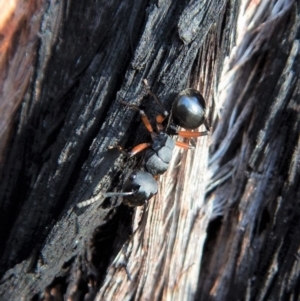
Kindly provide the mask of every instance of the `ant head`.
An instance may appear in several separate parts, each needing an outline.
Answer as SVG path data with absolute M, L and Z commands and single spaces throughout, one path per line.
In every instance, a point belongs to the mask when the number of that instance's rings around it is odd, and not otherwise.
M 179 94 L 175 100 L 172 107 L 172 117 L 175 124 L 180 126 L 186 129 L 195 129 L 199 127 L 204 122 L 205 118 L 206 105 L 203 97 L 200 92 L 194 89 L 186 89 Z
M 133 171 L 125 182 L 123 188 L 123 192 L 132 192 L 132 194 L 123 197 L 123 203 L 129 206 L 138 206 L 142 205 L 154 195 L 157 193 L 158 187 L 157 183 L 151 174 L 147 172 L 141 171 Z

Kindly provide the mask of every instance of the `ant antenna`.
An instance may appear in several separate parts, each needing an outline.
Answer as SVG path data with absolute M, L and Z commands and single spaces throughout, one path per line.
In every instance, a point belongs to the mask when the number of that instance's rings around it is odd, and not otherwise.
M 82 208 L 94 203 L 98 201 L 104 201 L 106 198 L 111 197 L 118 197 L 129 196 L 134 194 L 134 192 L 108 192 L 104 193 L 101 193 L 98 195 L 87 200 L 81 202 L 76 205 L 78 209 L 79 208 Z
M 156 95 L 156 94 L 151 91 L 147 79 L 144 79 L 143 82 L 147 91 L 150 96 L 152 96 L 161 108 L 163 112 L 163 114 L 166 118 L 169 115 L 161 101 L 159 99 Z

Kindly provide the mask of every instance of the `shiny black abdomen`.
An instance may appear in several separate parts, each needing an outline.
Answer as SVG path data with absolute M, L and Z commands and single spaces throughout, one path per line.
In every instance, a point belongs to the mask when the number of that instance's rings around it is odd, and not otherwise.
M 206 106 L 205 101 L 201 93 L 194 89 L 186 89 L 179 94 L 175 100 L 172 107 L 172 117 L 175 124 L 180 126 L 186 129 L 195 129 L 199 127 L 204 122 L 205 118 Z

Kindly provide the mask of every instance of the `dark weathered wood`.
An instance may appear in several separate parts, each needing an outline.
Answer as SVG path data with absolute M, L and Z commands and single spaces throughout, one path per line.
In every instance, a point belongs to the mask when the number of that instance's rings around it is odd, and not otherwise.
M 41 300 L 122 300 L 126 299 L 145 300 L 283 300 L 288 296 L 297 296 L 296 285 L 299 281 L 297 259 L 299 244 L 298 226 L 299 172 L 299 49 L 299 17 L 293 0 L 245 4 L 241 1 L 160 1 L 156 3 L 141 1 L 116 1 L 91 1 L 41 2 L 36 7 L 40 31 L 35 33 L 34 73 L 27 73 L 30 80 L 25 86 L 26 93 L 15 119 L 16 125 L 4 163 L 0 189 L 1 213 L 1 272 L 0 295 L 3 300 Z M 129 170 L 136 167 L 135 161 L 127 159 L 116 150 L 107 150 L 108 146 L 119 143 L 131 147 L 145 132 L 134 112 L 118 103 L 121 99 L 143 105 L 152 117 L 157 104 L 145 96 L 142 82 L 145 78 L 169 110 L 175 94 L 189 85 L 199 89 L 207 100 L 213 135 L 198 139 L 195 152 L 176 150 L 168 172 L 160 180 L 159 194 L 146 206 L 133 209 L 122 206 L 111 209 L 114 199 L 79 210 L 73 208 L 77 203 L 105 191 L 119 191 Z

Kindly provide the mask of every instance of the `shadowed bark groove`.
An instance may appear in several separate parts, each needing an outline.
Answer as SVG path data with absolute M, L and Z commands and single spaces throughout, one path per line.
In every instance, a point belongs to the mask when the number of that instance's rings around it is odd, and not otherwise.
M 0 231 L 1 278 L 0 291 L 1 300 L 176 300 L 294 300 L 298 299 L 299 199 L 299 6 L 293 0 L 253 1 L 118 1 L 70 1 L 54 2 L 38 1 L 35 6 L 19 6 L 14 15 L 16 25 L 9 35 L 4 31 L 2 40 L 10 44 L 1 62 L 1 104 L 8 112 L 0 123 L 3 143 L 1 148 Z M 75 209 L 76 204 L 106 191 L 120 191 L 125 178 L 132 169 L 140 168 L 140 159 L 129 159 L 117 150 L 107 147 L 118 144 L 129 148 L 150 138 L 135 112 L 120 104 L 122 100 L 142 106 L 151 119 L 160 111 L 156 102 L 146 95 L 143 84 L 145 78 L 169 111 L 176 94 L 188 86 L 198 89 L 207 101 L 210 135 L 197 139 L 195 151 L 175 149 L 169 169 L 159 180 L 159 192 L 147 205 L 133 209 L 122 205 L 114 207 L 121 200 L 109 199 L 82 209 Z M 18 78 L 25 79 L 17 89 Z

